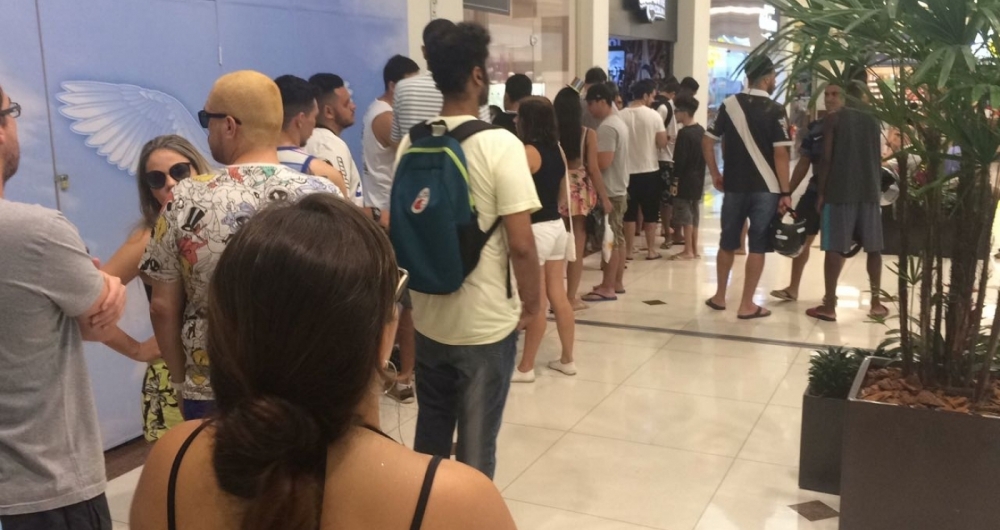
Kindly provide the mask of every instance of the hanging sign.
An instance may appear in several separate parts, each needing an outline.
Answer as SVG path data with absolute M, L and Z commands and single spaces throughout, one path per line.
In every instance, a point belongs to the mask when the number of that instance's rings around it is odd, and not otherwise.
M 666 19 L 666 0 L 639 0 L 638 5 L 640 10 L 648 22 L 653 22 Z

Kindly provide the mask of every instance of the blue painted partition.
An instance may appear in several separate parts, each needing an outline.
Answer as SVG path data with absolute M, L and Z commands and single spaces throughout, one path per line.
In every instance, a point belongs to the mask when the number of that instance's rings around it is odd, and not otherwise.
M 357 124 L 344 134 L 358 163 L 361 158 L 361 117 L 369 102 L 382 92 L 381 69 L 390 55 L 407 52 L 406 0 L 69 0 L 15 0 L 5 3 L 5 51 L 0 57 L 0 85 L 25 108 L 19 124 L 22 151 L 21 168 L 6 190 L 7 199 L 60 208 L 77 227 L 93 255 L 107 261 L 139 220 L 134 169 L 137 147 L 153 136 L 175 131 L 204 146 L 205 136 L 192 117 L 202 106 L 213 81 L 222 73 L 251 67 L 273 77 L 290 72 L 305 77 L 320 71 L 336 72 L 349 81 L 358 105 Z M 102 345 L 87 344 L 86 353 L 106 449 L 141 435 L 140 384 L 144 367 L 119 356 Z M 124 328 L 141 340 L 151 335 L 147 305 L 139 284 L 131 285 Z M 67 190 L 59 190 L 53 181 L 56 174 L 69 175 Z

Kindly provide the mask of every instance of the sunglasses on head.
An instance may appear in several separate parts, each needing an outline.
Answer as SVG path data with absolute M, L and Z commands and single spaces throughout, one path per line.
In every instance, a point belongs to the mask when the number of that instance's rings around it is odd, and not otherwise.
M 399 276 L 395 294 L 395 302 L 400 304 L 408 287 L 409 278 L 409 274 L 407 270 L 402 268 L 398 268 Z
M 154 190 L 163 188 L 166 184 L 168 175 L 176 181 L 180 181 L 189 177 L 191 173 L 192 164 L 187 162 L 180 162 L 170 167 L 167 174 L 161 171 L 151 171 L 146 173 L 143 177 L 149 188 Z

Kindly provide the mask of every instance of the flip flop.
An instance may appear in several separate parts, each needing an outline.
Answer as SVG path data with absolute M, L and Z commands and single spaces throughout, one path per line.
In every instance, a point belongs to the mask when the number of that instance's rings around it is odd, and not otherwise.
M 883 311 L 877 313 L 873 311 L 868 314 L 869 318 L 874 319 L 884 319 L 888 317 L 890 313 L 888 308 L 882 306 Z
M 622 290 L 615 290 L 616 294 L 626 294 L 626 290 L 624 289 L 620 289 Z
M 741 320 L 748 320 L 764 318 L 771 316 L 772 314 L 771 312 L 760 306 L 758 306 L 757 311 L 750 315 L 737 315 L 737 318 Z
M 787 289 L 777 290 L 771 291 L 770 295 L 775 298 L 784 301 L 790 301 L 788 302 L 796 301 L 797 297 L 791 295 Z
M 711 298 L 707 300 L 706 300 L 705 304 L 712 309 L 716 311 L 725 311 L 726 309 L 725 307 L 714 303 Z
M 651 257 L 647 256 L 645 259 L 648 261 L 658 260 L 663 258 L 663 256 L 659 254 L 658 253 L 655 257 Z
M 611 297 L 603 295 L 597 292 L 591 292 L 581 298 L 585 302 L 596 303 L 601 302 L 605 302 L 616 301 L 619 299 L 616 297 Z
M 668 257 L 668 261 L 691 261 L 698 258 L 686 257 L 682 257 L 682 254 L 678 253 L 680 254 L 674 254 Z
M 813 318 L 826 322 L 836 322 L 837 320 L 836 318 L 821 314 L 818 312 L 821 307 L 814 307 L 816 308 L 811 308 L 806 311 L 806 315 Z

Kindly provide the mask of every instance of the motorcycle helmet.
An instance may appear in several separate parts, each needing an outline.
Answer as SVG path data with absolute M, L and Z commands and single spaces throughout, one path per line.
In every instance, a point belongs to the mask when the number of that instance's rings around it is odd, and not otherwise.
M 778 253 L 791 258 L 795 258 L 803 251 L 806 239 L 806 219 L 799 219 L 791 210 L 788 214 L 793 219 L 793 223 L 785 223 L 782 215 L 776 215 L 772 222 L 770 227 L 772 248 Z
M 881 169 L 881 194 L 880 203 L 883 207 L 892 205 L 898 198 L 900 194 L 899 183 L 899 178 L 896 172 L 884 165 Z

